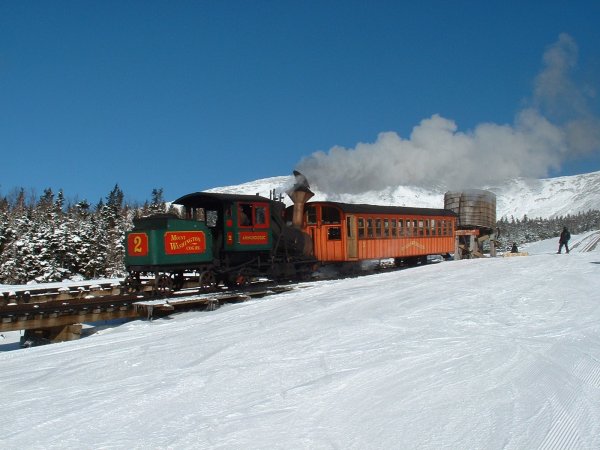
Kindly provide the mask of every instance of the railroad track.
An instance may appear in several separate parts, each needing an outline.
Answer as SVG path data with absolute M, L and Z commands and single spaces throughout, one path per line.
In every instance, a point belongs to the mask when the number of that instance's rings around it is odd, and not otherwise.
M 137 287 L 136 292 L 130 293 L 122 280 L 114 280 L 74 283 L 67 286 L 61 284 L 54 286 L 45 285 L 35 286 L 0 287 L 0 332 L 18 331 L 25 330 L 24 340 L 35 340 L 47 342 L 56 342 L 77 339 L 81 336 L 81 324 L 121 319 L 151 319 L 167 316 L 174 313 L 192 310 L 214 310 L 226 303 L 237 303 L 294 289 L 295 283 L 277 283 L 273 281 L 261 281 L 250 283 L 238 288 L 225 288 L 217 287 L 210 292 L 202 291 L 192 279 L 185 282 L 183 289 L 175 291 L 158 289 L 154 279 L 145 279 Z M 377 271 L 402 270 L 392 265 L 380 264 L 377 268 L 347 276 L 358 276 Z M 340 279 L 340 274 L 333 273 L 328 275 L 320 274 L 319 279 Z
M 573 248 L 577 248 L 581 244 L 580 252 L 589 252 L 595 250 L 600 242 L 600 231 L 598 231 L 588 236 L 582 241 L 575 244 Z
M 293 289 L 293 285 L 277 285 L 271 282 L 257 282 L 238 289 L 225 289 L 214 292 L 201 292 L 197 289 L 188 289 L 172 292 L 163 292 L 160 297 L 152 296 L 148 293 L 122 294 L 112 286 L 90 290 L 86 290 L 84 286 L 74 286 L 60 292 L 53 292 L 48 288 L 32 289 L 19 295 L 3 296 L 0 305 L 0 332 L 28 330 L 43 336 L 50 342 L 77 339 L 80 333 L 81 327 L 72 328 L 77 324 L 122 319 L 151 319 L 189 310 L 214 310 L 226 303 L 236 303 Z

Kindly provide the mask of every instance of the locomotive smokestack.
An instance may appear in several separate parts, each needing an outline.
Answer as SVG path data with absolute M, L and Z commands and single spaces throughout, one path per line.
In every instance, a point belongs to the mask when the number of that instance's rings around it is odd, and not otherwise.
M 292 224 L 295 228 L 302 229 L 304 206 L 307 201 L 315 195 L 310 189 L 308 182 L 305 176 L 294 169 L 293 173 L 295 178 L 295 183 L 293 187 L 286 192 L 287 194 L 293 202 L 293 215 Z

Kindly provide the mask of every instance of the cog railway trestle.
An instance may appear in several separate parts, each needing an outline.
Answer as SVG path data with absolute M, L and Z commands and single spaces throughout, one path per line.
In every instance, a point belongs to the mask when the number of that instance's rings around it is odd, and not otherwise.
M 150 289 L 133 294 L 116 293 L 96 289 L 95 294 L 88 291 L 86 295 L 81 294 L 87 290 L 82 285 L 68 289 L 70 291 L 52 292 L 46 288 L 28 290 L 27 294 L 11 292 L 12 296 L 4 295 L 0 296 L 0 332 L 25 330 L 25 335 L 22 341 L 57 342 L 78 339 L 81 334 L 81 324 L 121 319 L 130 320 L 163 317 L 174 313 L 193 310 L 214 310 L 226 303 L 236 303 L 292 289 L 292 286 L 278 286 L 271 282 L 255 282 L 235 289 L 213 290 L 215 292 L 204 292 L 198 289 L 186 289 L 179 291 L 161 291 L 158 297 L 156 290 Z

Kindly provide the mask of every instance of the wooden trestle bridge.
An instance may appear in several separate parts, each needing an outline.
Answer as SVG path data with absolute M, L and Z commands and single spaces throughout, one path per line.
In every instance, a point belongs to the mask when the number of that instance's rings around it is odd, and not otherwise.
M 185 289 L 174 292 L 162 292 L 158 298 L 151 284 L 143 285 L 141 291 L 133 294 L 123 293 L 122 283 L 118 280 L 104 282 L 82 283 L 68 287 L 24 286 L 16 289 L 4 290 L 0 286 L 0 332 L 25 331 L 21 341 L 37 344 L 66 341 L 78 339 L 81 335 L 83 323 L 93 323 L 118 319 L 151 319 L 189 310 L 214 310 L 222 304 L 239 302 L 284 291 L 292 288 L 262 283 L 248 286 L 242 290 L 226 290 L 207 293 L 194 289 Z

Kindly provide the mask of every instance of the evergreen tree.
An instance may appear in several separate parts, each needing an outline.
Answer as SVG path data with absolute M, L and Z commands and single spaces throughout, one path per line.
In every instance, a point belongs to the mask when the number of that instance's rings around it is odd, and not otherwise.
M 120 276 L 124 273 L 124 258 L 125 254 L 124 239 L 128 221 L 130 220 L 128 216 L 128 207 L 123 204 L 124 194 L 116 184 L 115 187 L 107 197 L 107 201 L 100 211 L 100 232 L 98 238 L 104 241 L 100 245 L 105 246 L 105 276 L 111 277 Z
M 149 206 L 149 212 L 152 214 L 158 214 L 166 212 L 166 203 L 163 196 L 163 188 L 154 188 L 152 192 L 151 202 Z
M 64 225 L 64 215 L 62 209 L 64 198 L 61 194 L 55 202 L 52 189 L 46 189 L 33 212 L 28 245 L 32 246 L 32 252 L 36 257 L 31 270 L 35 275 L 36 282 L 44 282 L 61 281 L 70 275 L 69 269 L 65 268 L 69 250 L 66 246 L 66 237 L 68 233 Z

